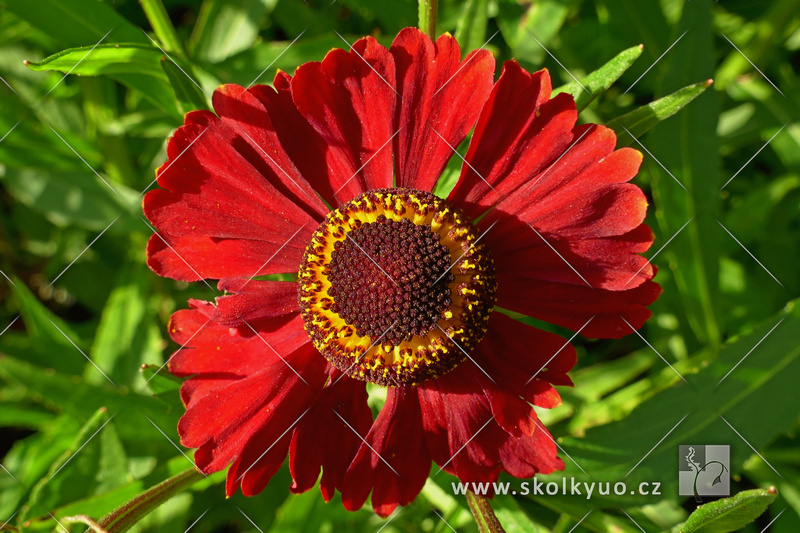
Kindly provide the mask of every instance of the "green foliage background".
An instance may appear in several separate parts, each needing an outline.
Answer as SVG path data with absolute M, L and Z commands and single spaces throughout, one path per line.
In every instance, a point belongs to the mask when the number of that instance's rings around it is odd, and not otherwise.
M 649 218 L 658 239 L 650 253 L 665 291 L 643 332 L 618 341 L 575 340 L 580 354 L 574 389 L 563 391 L 564 406 L 541 415 L 566 452 L 567 471 L 545 479 L 661 481 L 662 496 L 611 496 L 589 500 L 566 496 L 499 496 L 493 503 L 507 531 L 576 531 L 664 532 L 686 520 L 695 500 L 677 497 L 678 444 L 731 444 L 732 491 L 777 486 L 779 498 L 747 531 L 769 531 L 800 532 L 800 444 L 796 438 L 800 409 L 800 310 L 792 301 L 800 296 L 800 43 L 800 5 L 797 1 L 569 0 L 440 2 L 439 30 L 454 32 L 466 50 L 485 46 L 503 60 L 513 57 L 528 69 L 549 68 L 555 83 L 588 100 L 572 76 L 581 79 L 624 50 L 644 43 L 644 53 L 616 84 L 595 99 L 581 114 L 581 121 L 603 123 L 686 86 L 713 78 L 716 83 L 687 107 L 637 140 L 620 138 L 647 153 L 637 181 L 652 199 Z M 208 106 L 208 95 L 219 83 L 269 82 L 278 67 L 287 71 L 369 33 L 388 45 L 397 30 L 418 23 L 414 1 L 326 0 L 166 0 L 166 18 L 153 0 L 0 0 L 0 267 L 6 279 L 0 281 L 0 458 L 0 521 L 30 531 L 62 530 L 55 520 L 80 513 L 100 517 L 138 493 L 192 465 L 177 444 L 176 423 L 182 412 L 175 383 L 163 371 L 150 379 L 175 348 L 165 335 L 167 319 L 191 297 L 211 299 L 215 292 L 201 283 L 189 285 L 156 277 L 144 264 L 144 246 L 152 231 L 141 215 L 140 196 L 165 158 L 165 140 L 187 110 Z M 386 522 L 368 510 L 346 513 L 337 499 L 325 505 L 317 491 L 291 496 L 285 467 L 258 498 L 224 498 L 223 472 L 210 477 L 154 512 L 135 531 L 262 532 L 307 531 L 477 531 L 463 497 L 453 495 L 448 474 L 433 475 L 419 499 Z M 74 46 L 82 49 L 41 60 Z

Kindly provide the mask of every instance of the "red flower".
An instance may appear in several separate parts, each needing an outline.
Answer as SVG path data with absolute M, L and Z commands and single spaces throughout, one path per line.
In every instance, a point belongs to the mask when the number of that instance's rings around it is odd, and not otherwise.
M 598 338 L 619 338 L 642 326 L 661 289 L 651 281 L 655 271 L 639 254 L 652 244 L 652 232 L 643 224 L 647 203 L 641 190 L 628 182 L 637 172 L 642 156 L 628 147 L 615 151 L 615 134 L 601 125 L 577 125 L 574 99 L 564 94 L 552 98 L 548 71 L 529 73 L 510 60 L 495 84 L 493 55 L 482 50 L 462 59 L 455 39 L 445 34 L 435 44 L 416 29 L 405 29 L 388 50 L 367 36 L 349 50 L 332 50 L 323 61 L 303 64 L 292 77 L 279 71 L 273 87 L 224 85 L 213 94 L 215 112 L 192 111 L 167 145 L 169 160 L 157 173 L 161 188 L 146 194 L 143 211 L 160 231 L 148 243 L 148 263 L 157 274 L 181 280 L 217 279 L 226 294 L 213 303 L 191 300 L 191 309 L 175 312 L 168 330 L 182 347 L 169 362 L 174 375 L 190 377 L 180 390 L 187 410 L 178 427 L 183 445 L 196 448 L 196 465 L 206 474 L 229 466 L 226 490 L 252 495 L 262 491 L 288 454 L 294 493 L 311 489 L 322 471 L 320 487 L 326 501 L 339 489 L 346 509 L 359 509 L 371 493 L 374 510 L 383 517 L 416 498 L 430 472 L 432 461 L 463 481 L 494 482 L 502 471 L 523 479 L 564 468 L 554 444 L 532 406 L 551 409 L 561 402 L 553 385 L 571 385 L 566 374 L 575 364 L 575 350 L 561 338 L 513 319 L 499 309 L 521 313 Z M 457 185 L 445 201 L 430 194 L 457 147 L 474 126 L 474 132 Z M 368 402 L 366 380 L 386 387 L 386 402 L 374 420 Z M 298 281 L 263 281 L 251 277 L 298 272 Z

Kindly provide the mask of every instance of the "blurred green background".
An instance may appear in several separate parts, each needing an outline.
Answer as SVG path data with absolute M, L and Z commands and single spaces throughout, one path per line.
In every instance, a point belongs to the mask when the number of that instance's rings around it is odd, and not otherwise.
M 647 153 L 636 181 L 651 197 L 650 223 L 658 237 L 650 253 L 664 291 L 643 331 L 618 341 L 575 340 L 580 356 L 572 390 L 563 390 L 564 406 L 541 415 L 563 448 L 567 471 L 544 479 L 560 481 L 562 475 L 597 481 L 661 482 L 661 496 L 498 496 L 493 503 L 507 531 L 665 531 L 682 522 L 695 507 L 694 499 L 677 496 L 678 444 L 730 444 L 733 491 L 775 485 L 780 496 L 749 530 L 781 532 L 800 532 L 800 442 L 796 439 L 800 409 L 800 310 L 791 302 L 800 296 L 800 37 L 800 4 L 796 0 L 758 1 L 662 0 L 580 1 L 447 0 L 440 3 L 439 30 L 456 34 L 465 50 L 486 46 L 502 61 L 514 57 L 527 69 L 549 68 L 556 86 L 583 78 L 624 50 L 643 43 L 645 51 L 626 73 L 582 112 L 581 121 L 603 123 L 686 86 L 713 78 L 716 83 L 690 105 L 631 144 Z M 187 110 L 208 106 L 208 96 L 219 83 L 269 83 L 278 67 L 287 71 L 368 34 L 388 45 L 398 30 L 418 23 L 414 1 L 326 0 L 165 0 L 165 14 L 150 0 L 0 0 L 0 271 L 0 428 L 0 521 L 30 531 L 62 531 L 55 519 L 81 513 L 98 518 L 143 490 L 192 465 L 177 444 L 176 422 L 182 413 L 175 382 L 163 372 L 151 377 L 176 348 L 164 334 L 168 317 L 191 297 L 211 300 L 216 293 L 202 283 L 186 284 L 157 277 L 144 264 L 144 246 L 152 231 L 141 215 L 141 192 L 153 185 L 154 169 L 165 160 L 165 140 Z M 284 466 L 260 497 L 224 499 L 223 472 L 210 477 L 157 510 L 134 530 L 211 532 L 358 531 L 413 532 L 477 531 L 463 496 L 454 496 L 449 474 L 434 475 L 416 501 L 385 522 L 370 511 L 346 512 L 337 499 L 325 505 L 317 490 L 298 496 L 288 494 L 289 476 Z

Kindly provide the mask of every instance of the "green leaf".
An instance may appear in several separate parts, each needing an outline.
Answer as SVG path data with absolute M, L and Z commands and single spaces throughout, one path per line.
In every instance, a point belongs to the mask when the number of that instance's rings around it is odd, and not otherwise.
M 102 44 L 95 47 L 91 45 L 77 48 L 69 48 L 48 57 L 41 61 L 25 63 L 34 71 L 56 71 L 78 75 L 95 76 L 107 76 L 139 92 L 154 105 L 170 114 L 178 115 L 171 89 L 167 77 L 159 65 L 162 53 L 151 44 L 125 43 L 123 44 Z
M 183 380 L 173 375 L 162 366 L 149 364 L 141 365 L 140 372 L 146 381 L 149 389 L 155 394 L 161 394 L 167 392 L 174 391 L 180 388 Z
M 486 32 L 488 21 L 488 0 L 467 0 L 464 6 L 463 14 L 459 20 L 455 35 L 455 37 L 461 48 L 463 54 L 479 48 L 484 44 L 486 37 Z
M 706 81 L 687 86 L 669 95 L 659 99 L 628 113 L 609 121 L 606 125 L 614 130 L 618 137 L 617 147 L 633 145 L 636 141 L 631 137 L 631 134 L 638 139 L 661 122 L 674 115 L 703 93 L 714 82 L 710 79 Z
M 140 4 L 157 37 L 166 51 L 176 53 L 180 58 L 185 56 L 181 42 L 161 0 L 140 0 Z
M 649 160 L 658 225 L 664 242 L 675 234 L 690 220 L 684 234 L 675 238 L 665 250 L 665 258 L 670 261 L 670 273 L 675 279 L 674 287 L 679 291 L 685 313 L 679 313 L 682 335 L 691 352 L 707 345 L 713 352 L 718 349 L 722 336 L 719 316 L 719 267 L 721 231 L 717 223 L 720 209 L 719 181 L 720 155 L 717 125 L 719 118 L 719 96 L 717 91 L 704 91 L 697 86 L 697 101 L 654 131 L 647 141 L 653 156 L 671 172 L 671 177 L 655 162 Z M 696 3 L 695 9 L 684 9 L 676 33 L 685 35 L 678 46 L 691 52 L 693 60 L 688 61 L 678 48 L 664 58 L 666 70 L 663 76 L 662 92 L 667 93 L 693 82 L 712 77 L 715 69 L 713 43 L 715 32 L 712 17 L 713 2 Z M 672 177 L 680 180 L 686 191 Z
M 154 315 L 150 297 L 151 273 L 142 262 L 127 262 L 119 274 L 117 284 L 109 296 L 96 331 L 89 355 L 96 365 L 118 385 L 132 386 L 139 374 L 138 369 L 144 362 L 160 360 L 161 356 L 161 344 L 160 327 L 151 320 Z M 88 367 L 84 375 L 88 383 L 99 385 L 105 383 L 105 377 L 94 366 Z
M 162 80 L 166 79 L 158 64 L 163 53 L 151 45 L 128 43 L 130 44 L 102 44 L 96 47 L 82 47 L 63 50 L 38 62 L 27 62 L 26 65 L 34 71 L 46 71 L 51 70 L 91 76 L 125 73 L 132 73 L 148 75 Z
M 161 58 L 161 67 L 167 76 L 178 103 L 179 108 L 184 113 L 194 110 L 209 108 L 205 95 L 192 79 L 190 79 L 185 70 L 183 70 L 177 64 L 165 57 Z
M 777 498 L 777 491 L 773 488 L 768 489 L 755 489 L 741 492 L 732 497 L 722 499 L 700 506 L 692 513 L 687 521 L 674 529 L 675 533 L 727 533 L 741 530 L 746 525 L 752 522 L 765 511 L 770 504 Z
M 136 209 L 137 193 L 118 183 L 114 183 L 113 187 L 120 195 L 115 194 L 111 188 L 90 172 L 63 172 L 32 169 L 8 170 L 2 181 L 15 198 L 35 211 L 40 213 L 52 223 L 60 227 L 76 226 L 93 231 L 102 231 L 116 218 L 121 214 Z
M 206 0 L 202 5 L 189 44 L 193 56 L 199 60 L 215 63 L 222 61 L 235 54 L 249 48 L 256 42 L 262 22 L 275 6 L 277 0 Z
M 574 82 L 561 86 L 553 91 L 553 96 L 565 92 L 571 94 L 575 99 L 578 111 L 583 110 L 595 99 L 612 85 L 641 55 L 644 49 L 643 44 L 624 50 L 600 68 L 580 80 L 580 83 Z
M 107 492 L 125 484 L 129 480 L 126 455 L 112 423 L 107 409 L 103 407 L 96 411 L 76 435 L 72 444 L 51 466 L 48 472 L 32 489 L 28 505 L 32 507 L 39 505 L 47 509 L 52 509 L 83 497 Z

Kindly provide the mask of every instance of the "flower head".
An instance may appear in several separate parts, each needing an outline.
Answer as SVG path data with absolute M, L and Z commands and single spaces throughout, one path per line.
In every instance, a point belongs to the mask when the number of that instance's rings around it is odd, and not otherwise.
M 359 509 L 371 494 L 374 510 L 383 517 L 414 499 L 429 475 L 432 461 L 463 481 L 494 482 L 503 471 L 522 479 L 564 468 L 555 445 L 533 409 L 559 406 L 555 385 L 569 385 L 576 352 L 564 339 L 510 318 L 509 310 L 569 328 L 593 338 L 618 338 L 642 326 L 661 289 L 651 280 L 656 271 L 640 254 L 652 244 L 652 232 L 643 224 L 647 203 L 639 187 L 627 183 L 637 173 L 642 155 L 628 147 L 616 151 L 613 131 L 599 125 L 576 125 L 577 111 L 570 95 L 552 96 L 548 71 L 529 73 L 511 60 L 495 83 L 493 55 L 480 49 L 463 58 L 453 37 L 444 35 L 434 43 L 416 29 L 405 29 L 388 50 L 370 37 L 298 68 L 293 77 L 279 71 L 272 86 L 221 86 L 213 96 L 214 112 L 190 112 L 167 146 L 169 160 L 157 171 L 160 189 L 146 194 L 144 212 L 159 230 L 148 245 L 148 263 L 157 274 L 181 280 L 217 279 L 224 294 L 213 303 L 190 300 L 191 309 L 175 312 L 168 329 L 181 347 L 168 364 L 173 374 L 189 377 L 180 391 L 187 410 L 178 427 L 183 445 L 196 448 L 196 466 L 206 473 L 229 467 L 226 490 L 251 495 L 261 492 L 288 455 L 294 493 L 310 489 L 318 481 L 326 501 L 338 490 L 347 509 Z M 431 193 L 458 146 L 474 128 L 459 179 L 446 199 Z M 386 402 L 375 418 L 368 404 L 367 382 L 386 388 Z M 268 281 L 257 277 L 296 272 L 296 281 Z

